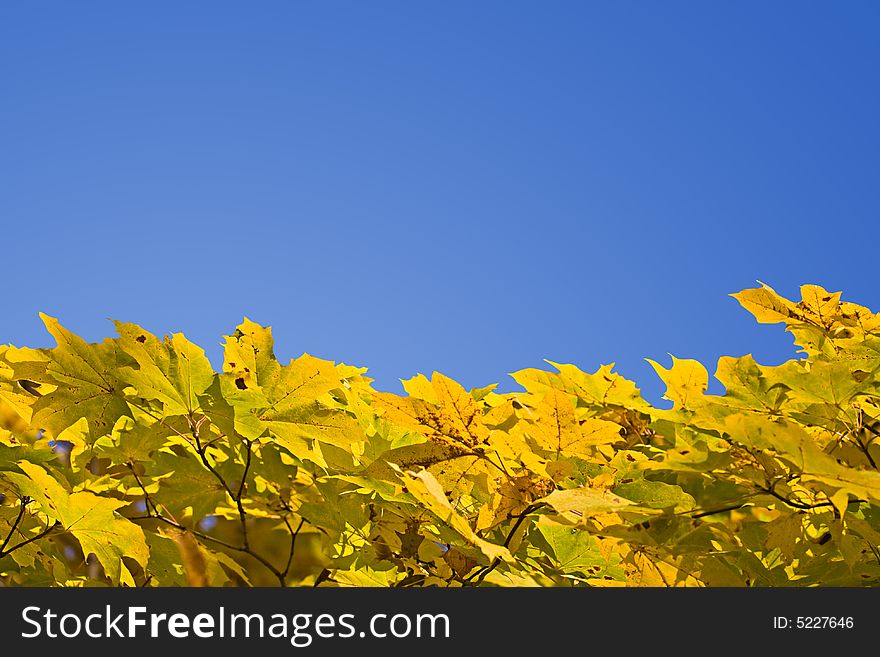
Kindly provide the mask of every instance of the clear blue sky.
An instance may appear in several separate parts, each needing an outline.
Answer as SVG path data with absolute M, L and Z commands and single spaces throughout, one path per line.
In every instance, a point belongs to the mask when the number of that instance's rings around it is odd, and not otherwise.
M 280 358 L 309 354 L 368 367 L 381 389 L 401 391 L 398 379 L 437 369 L 472 387 L 497 382 L 516 390 L 506 373 L 553 359 L 591 370 L 612 360 L 654 400 L 662 386 L 643 358 L 698 357 L 714 371 L 718 356 L 754 353 L 759 362 L 777 363 L 795 353 L 781 326 L 760 326 L 728 295 L 761 280 L 790 295 L 803 283 L 819 283 L 880 311 L 877 246 L 880 242 L 880 4 L 797 2 L 507 2 L 25 2 L 0 4 L 0 217 L 5 265 L 1 342 L 33 346 L 52 345 L 36 314 L 44 310 L 93 341 L 114 333 L 108 318 L 137 322 L 158 334 L 182 330 L 219 362 L 221 337 L 246 316 L 273 327 Z

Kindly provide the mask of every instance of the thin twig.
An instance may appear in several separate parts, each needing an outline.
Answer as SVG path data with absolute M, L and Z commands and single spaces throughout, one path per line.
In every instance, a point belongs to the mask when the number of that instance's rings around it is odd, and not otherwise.
M 246 446 L 247 450 L 245 467 L 242 476 L 237 495 L 234 499 L 239 500 L 241 499 L 245 486 L 249 469 L 251 465 L 252 452 L 251 449 L 252 442 L 243 439 L 243 442 Z
M 237 497 L 220 473 L 216 470 L 207 457 L 206 451 L 207 447 L 202 445 L 200 442 L 198 430 L 195 427 L 192 434 L 195 441 L 196 449 L 202 463 L 215 477 L 229 495 L 231 499 L 235 500 Z
M 527 506 L 522 513 L 509 516 L 517 519 L 513 526 L 508 533 L 503 544 L 503 548 L 508 548 L 515 534 L 527 517 L 536 510 L 547 505 L 544 503 L 538 503 Z M 477 571 L 463 580 L 465 582 L 470 582 L 470 580 L 475 579 L 473 585 L 478 586 L 482 583 L 486 576 L 494 570 L 499 565 L 501 561 L 500 557 L 496 557 L 489 565 Z
M 282 572 L 282 577 L 286 579 L 291 567 L 295 551 L 297 538 L 305 520 L 304 518 L 300 518 L 300 522 L 295 530 L 293 530 L 287 518 L 285 516 L 284 522 L 291 536 L 288 559 L 285 568 Z
M 5 556 L 5 549 L 9 543 L 23 517 L 27 505 L 30 501 L 30 498 L 26 497 L 22 497 L 20 501 L 20 506 L 18 514 L 10 529 L 9 533 L 6 537 L 2 545 L 0 545 L 0 557 Z
M 161 515 L 156 516 L 152 515 L 146 516 L 136 516 L 127 518 L 130 520 L 157 520 L 184 532 L 188 532 L 200 539 L 211 542 L 231 550 L 247 554 L 259 562 L 265 567 L 278 579 L 282 586 L 284 586 L 282 573 L 263 557 L 244 546 L 239 546 L 231 544 L 199 531 L 189 528 Z
M 29 544 L 42 538 L 51 532 L 60 524 L 56 521 L 51 525 L 37 535 L 31 537 L 0 553 L 0 558 L 4 557 L 14 551 Z
M 130 461 L 126 464 L 143 492 L 145 505 L 148 514 L 150 512 L 152 507 L 152 512 L 159 516 L 159 512 L 146 489 L 145 486 L 136 472 L 132 463 Z
M 245 467 L 243 472 L 237 494 L 233 498 L 236 504 L 239 515 L 242 528 L 242 534 L 245 547 L 248 547 L 249 543 L 248 538 L 246 513 L 242 501 L 242 497 L 245 487 L 248 473 L 251 463 L 251 442 L 243 439 L 245 445 L 247 450 Z
M 155 520 L 164 523 L 177 529 L 183 532 L 188 532 L 196 537 L 216 544 L 234 551 L 244 552 L 248 551 L 243 546 L 239 546 L 232 544 L 181 524 L 161 514 L 155 515 L 151 514 L 143 516 L 129 516 L 128 520 L 136 521 L 151 520 Z
M 727 512 L 737 510 L 749 504 L 748 500 L 737 504 L 733 504 L 716 509 L 712 509 L 688 514 L 691 518 L 695 519 Z

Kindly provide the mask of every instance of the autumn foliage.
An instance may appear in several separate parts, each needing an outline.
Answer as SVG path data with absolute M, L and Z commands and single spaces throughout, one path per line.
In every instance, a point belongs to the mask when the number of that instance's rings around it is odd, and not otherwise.
M 97 586 L 277 585 L 298 586 L 873 586 L 880 582 L 880 316 L 815 286 L 803 286 L 800 302 L 789 301 L 765 286 L 733 295 L 762 323 L 785 323 L 803 356 L 778 366 L 762 366 L 750 356 L 721 358 L 715 374 L 726 393 L 708 396 L 708 371 L 697 361 L 673 358 L 669 368 L 652 361 L 673 408 L 659 409 L 646 402 L 635 385 L 606 366 L 588 374 L 571 365 L 550 363 L 554 370 L 527 369 L 512 375 L 524 392 L 497 394 L 492 386 L 468 391 L 440 373 L 405 380 L 406 397 L 374 390 L 363 369 L 303 355 L 282 366 L 274 356 L 271 330 L 246 320 L 226 339 L 222 372 L 215 372 L 202 350 L 179 333 L 160 339 L 133 324 L 116 323 L 117 337 L 89 344 L 46 315 L 42 318 L 58 345 L 53 349 L 0 348 L 0 585 Z

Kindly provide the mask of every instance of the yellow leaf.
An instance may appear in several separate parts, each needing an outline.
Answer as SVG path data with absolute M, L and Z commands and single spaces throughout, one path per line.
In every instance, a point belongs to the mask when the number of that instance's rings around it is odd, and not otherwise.
M 399 475 L 409 492 L 433 514 L 445 524 L 459 534 L 470 544 L 481 550 L 485 556 L 491 559 L 500 559 L 506 561 L 513 561 L 512 557 L 506 547 L 496 545 L 478 537 L 466 519 L 457 512 L 446 496 L 441 485 L 430 472 L 423 470 L 417 473 L 400 471 Z
M 608 491 L 590 488 L 575 488 L 577 489 L 557 490 L 538 501 L 549 504 L 556 512 L 577 522 L 596 514 L 617 512 L 633 505 L 633 503 Z
M 670 369 L 666 369 L 656 362 L 650 359 L 646 359 L 653 367 L 667 387 L 664 398 L 674 402 L 674 410 L 683 409 L 690 409 L 701 400 L 708 387 L 708 373 L 705 367 L 696 360 L 686 359 L 681 359 L 671 356 L 673 365 Z
M 840 311 L 840 292 L 830 293 L 818 285 L 803 285 L 800 289 L 803 300 L 798 305 L 805 315 L 824 327 L 830 327 L 835 321 Z
M 439 403 L 435 404 L 413 397 L 401 397 L 388 393 L 377 392 L 373 397 L 374 405 L 383 411 L 383 418 L 404 428 L 419 432 L 432 441 L 448 444 L 464 453 L 469 453 L 488 441 L 489 431 L 482 421 L 482 413 L 473 398 L 458 384 L 439 373 L 435 372 L 432 378 L 432 387 Z
M 34 414 L 31 422 L 56 434 L 82 418 L 87 418 L 92 436 L 99 436 L 109 432 L 119 417 L 131 414 L 122 392 L 125 384 L 120 378 L 120 368 L 130 361 L 114 340 L 106 340 L 99 344 L 88 343 L 61 326 L 57 319 L 41 313 L 40 317 L 57 343 L 57 347 L 46 352 L 48 360 L 44 362 L 22 361 L 13 365 L 17 376 L 56 386 L 53 390 L 38 398 L 33 406 Z
M 730 295 L 738 300 L 743 307 L 755 316 L 759 323 L 769 323 L 790 322 L 793 318 L 797 318 L 799 314 L 796 309 L 795 304 L 780 296 L 770 287 L 762 283 L 762 288 L 747 289 L 735 294 Z
M 841 521 L 844 517 L 849 503 L 849 495 L 846 490 L 840 489 L 830 496 L 830 500 L 839 514 Z
M 422 374 L 418 374 L 410 379 L 401 381 L 404 389 L 409 396 L 421 399 L 435 405 L 439 405 L 439 401 L 437 397 L 436 392 L 430 380 Z
M 646 409 L 650 407 L 642 398 L 639 390 L 634 383 L 613 371 L 614 363 L 603 365 L 594 373 L 589 374 L 570 364 L 560 364 L 548 360 L 547 362 L 558 369 L 558 374 L 535 369 L 525 369 L 510 375 L 529 392 L 542 393 L 549 388 L 554 388 L 574 395 L 579 399 L 592 406 L 619 406 L 635 409 Z
M 119 373 L 126 383 L 134 387 L 139 397 L 161 402 L 166 416 L 191 414 L 201 407 L 197 396 L 203 394 L 214 380 L 215 374 L 202 349 L 185 338 L 182 333 L 174 334 L 161 342 L 135 325 L 117 323 L 117 329 L 121 336 L 119 342 L 121 348 L 137 362 L 137 368 L 131 367 L 122 368 Z
M 577 419 L 574 406 L 567 394 L 552 388 L 547 391 L 540 404 L 536 408 L 537 420 L 529 423 L 525 431 L 545 449 L 566 456 L 590 457 L 594 455 L 595 447 L 616 442 L 620 437 L 620 426 L 612 422 L 591 418 L 581 421 Z

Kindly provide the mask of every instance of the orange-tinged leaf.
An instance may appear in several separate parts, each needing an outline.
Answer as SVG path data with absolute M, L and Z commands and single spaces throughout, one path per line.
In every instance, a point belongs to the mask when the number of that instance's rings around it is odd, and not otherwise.
M 591 418 L 581 421 L 577 419 L 574 406 L 567 394 L 555 389 L 549 389 L 536 409 L 537 419 L 529 423 L 525 430 L 541 447 L 558 455 L 588 457 L 593 456 L 597 446 L 613 443 L 620 438 L 620 426 L 612 422 Z
M 830 293 L 819 285 L 804 285 L 800 288 L 802 300 L 798 305 L 802 310 L 807 318 L 813 319 L 817 323 L 825 327 L 830 327 L 839 316 L 841 292 Z
M 389 393 L 375 393 L 373 397 L 374 404 L 383 411 L 383 418 L 402 427 L 418 432 L 426 436 L 429 440 L 448 444 L 466 453 L 485 444 L 489 436 L 489 431 L 482 421 L 482 413 L 474 400 L 463 387 L 439 373 L 435 372 L 432 378 L 432 387 L 439 403 L 433 404 L 418 398 L 410 397 L 403 398 Z

